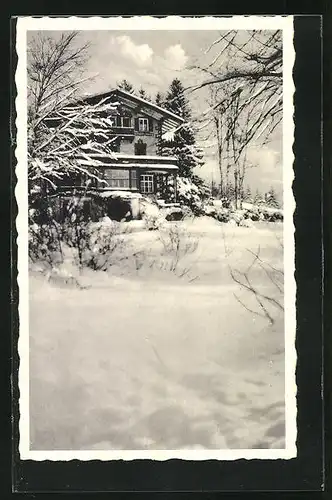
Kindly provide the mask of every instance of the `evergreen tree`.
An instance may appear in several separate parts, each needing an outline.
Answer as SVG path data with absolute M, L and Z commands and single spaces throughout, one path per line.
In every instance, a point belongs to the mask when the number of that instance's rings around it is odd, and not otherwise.
M 191 112 L 189 103 L 184 94 L 184 89 L 180 80 L 176 79 L 171 82 L 170 88 L 165 98 L 163 106 L 170 111 L 182 117 L 185 121 L 168 139 L 163 141 L 163 150 L 164 154 L 177 157 L 179 166 L 179 175 L 183 177 L 191 178 L 194 182 L 198 179 L 194 175 L 193 169 L 203 164 L 203 152 L 196 144 L 195 133 L 191 123 Z
M 258 205 L 262 203 L 264 201 L 262 196 L 258 189 L 256 189 L 255 195 L 253 199 L 253 201 L 254 205 Z
M 243 200 L 246 202 L 252 203 L 250 202 L 254 201 L 252 199 L 252 195 L 251 190 L 249 186 L 247 186 L 247 187 L 244 191 L 243 196 Z
M 233 201 L 235 197 L 235 192 L 233 184 L 230 182 L 228 182 L 224 189 L 224 197 L 229 201 Z
M 220 195 L 220 186 L 217 185 L 213 179 L 211 182 L 211 196 L 214 198 L 218 198 Z
M 130 93 L 132 93 L 134 92 L 134 88 L 132 84 L 125 79 L 123 79 L 123 80 L 117 83 L 117 87 L 120 89 Z
M 277 198 L 277 195 L 273 187 L 271 187 L 269 191 L 265 194 L 265 199 L 266 203 L 269 207 L 276 208 L 280 208 L 280 205 Z
M 143 87 L 141 87 L 138 92 L 139 97 L 141 97 L 141 98 L 151 102 L 151 99 L 149 95 L 148 95 Z
M 158 91 L 155 98 L 155 104 L 162 107 L 163 105 L 163 98 L 162 94 Z

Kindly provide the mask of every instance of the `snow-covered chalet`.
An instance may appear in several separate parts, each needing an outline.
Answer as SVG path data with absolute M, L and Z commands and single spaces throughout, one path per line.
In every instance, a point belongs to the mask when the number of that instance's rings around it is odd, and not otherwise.
M 147 196 L 154 195 L 158 198 L 162 198 L 163 186 L 170 181 L 173 188 L 173 201 L 176 201 L 176 178 L 178 170 L 177 157 L 163 155 L 162 138 L 183 123 L 183 118 L 149 101 L 120 89 L 115 89 L 110 91 L 89 96 L 83 99 L 90 104 L 94 104 L 104 99 L 112 98 L 118 105 L 117 111 L 111 121 L 113 125 L 109 128 L 109 136 L 114 138 L 112 155 L 98 155 L 98 176 L 104 181 L 93 180 L 93 188 L 101 194 L 106 197 L 113 192 L 134 193 L 140 193 Z M 67 181 L 60 189 L 67 189 L 71 187 Z M 85 168 L 90 167 L 85 163 Z

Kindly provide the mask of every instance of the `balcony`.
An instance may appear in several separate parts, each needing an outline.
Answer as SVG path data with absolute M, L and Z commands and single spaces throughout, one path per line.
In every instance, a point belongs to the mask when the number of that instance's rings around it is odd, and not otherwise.
M 113 136 L 117 136 L 134 137 L 135 134 L 134 127 L 127 127 L 119 126 L 115 126 L 110 129 L 110 135 Z

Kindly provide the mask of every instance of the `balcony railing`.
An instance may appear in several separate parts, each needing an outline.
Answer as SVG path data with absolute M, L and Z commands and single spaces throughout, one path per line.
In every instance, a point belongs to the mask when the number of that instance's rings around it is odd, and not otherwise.
M 135 127 L 119 127 L 115 126 L 110 129 L 110 134 L 116 136 L 125 136 L 123 135 L 130 136 L 134 136 L 135 133 L 134 128 Z

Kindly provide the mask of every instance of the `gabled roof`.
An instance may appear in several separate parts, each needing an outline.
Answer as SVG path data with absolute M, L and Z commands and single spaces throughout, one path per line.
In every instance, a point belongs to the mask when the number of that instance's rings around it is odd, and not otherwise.
M 116 95 L 132 102 L 143 105 L 145 107 L 150 108 L 176 124 L 179 125 L 184 122 L 184 119 L 178 115 L 159 106 L 153 103 L 134 94 L 128 92 L 121 89 L 116 88 L 105 92 L 88 95 L 81 98 L 83 101 L 96 98 L 104 98 L 108 97 L 112 95 Z

